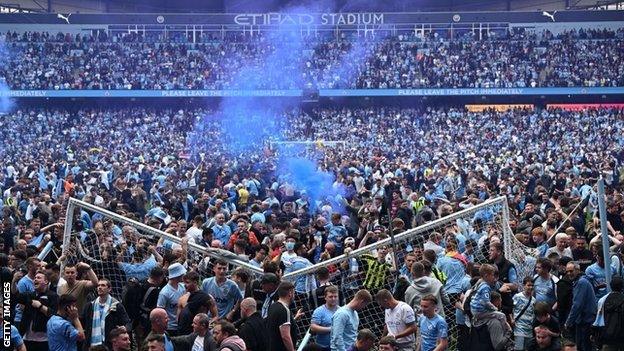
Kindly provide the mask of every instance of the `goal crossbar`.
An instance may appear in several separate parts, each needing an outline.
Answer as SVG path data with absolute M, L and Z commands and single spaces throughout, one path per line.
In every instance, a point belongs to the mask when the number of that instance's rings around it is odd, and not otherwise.
M 142 223 L 125 217 L 118 214 L 77 199 L 70 198 L 67 210 L 67 218 L 66 220 L 63 247 L 69 247 L 73 222 L 73 213 L 76 209 L 81 208 L 98 213 L 102 214 L 124 224 L 131 226 L 144 232 L 158 237 L 162 237 L 178 244 L 182 244 L 182 239 L 178 237 L 165 232 Z M 261 269 L 237 258 L 235 254 L 229 251 L 221 249 L 209 247 L 205 247 L 192 242 L 188 242 L 189 249 L 196 251 L 215 259 L 220 259 L 237 266 L 239 266 L 259 274 L 264 273 Z
M 504 196 L 485 201 L 478 205 L 465 209 L 459 211 L 398 234 L 394 236 L 394 240 L 397 241 L 404 238 L 408 238 L 418 234 L 426 232 L 437 227 L 441 224 L 449 222 L 463 217 L 468 214 L 476 212 L 484 208 L 490 207 L 493 205 L 501 205 L 503 209 L 503 216 L 508 216 L 507 202 Z M 304 274 L 311 274 L 317 271 L 321 267 L 340 263 L 346 259 L 346 258 L 369 252 L 382 246 L 387 246 L 392 244 L 392 238 L 389 237 L 382 240 L 354 250 L 348 254 L 343 254 L 339 256 L 320 262 L 316 264 L 284 275 L 284 278 L 292 278 Z M 505 253 L 508 258 L 511 252 L 509 248 L 505 244 Z M 510 230 L 509 228 L 504 228 L 505 231 Z M 505 237 L 509 232 L 505 232 Z
M 298 141 L 293 140 L 289 141 L 270 141 L 271 145 L 321 145 L 326 146 L 345 145 L 347 142 L 343 140 L 304 140 Z

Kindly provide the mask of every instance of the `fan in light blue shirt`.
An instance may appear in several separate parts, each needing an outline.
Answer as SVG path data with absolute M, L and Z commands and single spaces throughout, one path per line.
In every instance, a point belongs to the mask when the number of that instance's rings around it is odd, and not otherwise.
M 421 337 L 421 351 L 433 351 L 436 347 L 439 339 L 448 339 L 448 326 L 445 320 L 440 315 L 436 314 L 431 319 L 423 315 L 419 316 L 418 320 Z
M 304 294 L 310 291 L 316 291 L 316 282 L 315 278 L 313 274 L 299 274 L 294 282 L 296 292 Z M 289 264 L 283 274 L 285 274 L 303 269 L 309 267 L 313 265 L 309 260 L 301 256 L 297 256 L 291 260 L 290 265 Z M 297 248 L 294 249 L 297 251 Z
M 467 325 L 466 322 L 466 315 L 462 309 L 456 307 L 455 311 L 456 321 L 457 325 Z M 466 274 L 465 274 L 463 278 L 461 280 L 461 293 L 464 293 L 468 291 L 471 287 L 471 279 L 470 275 Z
M 134 278 L 140 281 L 148 278 L 151 271 L 157 264 L 157 262 L 153 254 L 148 259 L 141 263 L 126 263 L 124 262 L 120 263 L 122 269 L 125 273 L 127 279 Z
M 157 302 L 157 306 L 166 310 L 169 319 L 167 329 L 170 330 L 177 330 L 178 327 L 177 314 L 178 299 L 187 292 L 183 283 L 178 283 L 178 287 L 177 290 L 169 283 L 160 291 Z
M 259 212 L 256 212 L 252 214 L 250 219 L 251 223 L 253 223 L 259 221 L 264 224 L 266 221 L 266 219 L 263 213 Z
M 545 278 L 541 276 L 534 277 L 535 302 L 543 302 L 547 303 L 551 307 L 555 304 L 556 300 L 556 284 L 559 279 L 549 274 L 549 278 Z
M 359 319 L 358 312 L 347 305 L 339 308 L 332 317 L 330 344 L 331 351 L 345 351 L 355 343 L 359 326 Z
M 322 305 L 314 310 L 312 316 L 311 323 L 313 323 L 323 327 L 331 327 L 332 323 L 332 318 L 335 313 L 338 309 L 330 310 L 326 305 Z M 331 338 L 330 338 L 332 332 L 324 334 L 316 334 L 316 343 L 322 347 L 326 349 L 330 349 Z
M 586 268 L 585 274 L 587 278 L 592 284 L 594 286 L 594 290 L 596 294 L 596 299 L 597 301 L 608 293 L 607 289 L 606 274 L 604 266 L 604 262 L 599 253 L 598 260 L 599 261 L 592 264 Z M 616 270 L 613 266 L 610 267 L 612 276 L 615 274 Z M 603 265 L 603 267 L 600 266 Z
M 342 241 L 348 234 L 347 229 L 341 224 L 337 224 L 331 223 L 327 225 L 326 224 L 325 228 L 328 232 L 327 240 L 335 244 L 336 248 L 341 250 L 343 245 Z
M 48 347 L 50 351 L 76 351 L 79 333 L 77 329 L 67 320 L 57 315 L 53 315 L 47 322 L 47 327 Z
M 225 318 L 228 313 L 230 313 L 243 297 L 236 283 L 230 279 L 226 279 L 223 283 L 219 284 L 216 280 L 215 276 L 210 278 L 206 278 L 202 283 L 201 290 L 212 296 L 215 300 L 217 307 L 219 318 Z
M 214 224 L 211 228 L 213 231 L 213 238 L 220 241 L 225 245 L 229 240 L 232 233 L 231 228 L 227 225 L 223 224 L 225 225 Z
M 445 273 L 447 279 L 444 286 L 445 291 L 450 294 L 456 294 L 461 293 L 462 289 L 462 280 L 465 275 L 465 267 L 463 263 L 458 259 L 446 255 L 439 257 L 437 261 L 437 266 L 441 271 Z
M 11 325 L 10 338 L 12 344 L 15 349 L 19 349 L 24 343 L 22 338 L 17 328 L 13 325 Z
M 35 290 L 34 281 L 27 275 L 23 276 L 18 282 L 16 286 L 19 293 L 23 294 L 29 292 L 34 292 Z M 23 307 L 20 305 L 15 305 L 15 313 L 14 320 L 16 323 L 21 321 L 23 313 Z
M 495 306 L 490 302 L 492 289 L 490 285 L 482 281 L 478 285 L 474 294 L 470 302 L 471 313 L 475 316 L 479 313 L 491 312 L 497 310 Z

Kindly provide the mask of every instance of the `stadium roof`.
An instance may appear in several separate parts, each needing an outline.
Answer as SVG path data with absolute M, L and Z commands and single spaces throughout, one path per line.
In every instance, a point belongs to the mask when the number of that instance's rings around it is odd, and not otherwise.
M 624 1 L 600 0 L 388 0 L 384 1 L 370 0 L 263 0 L 259 1 L 235 0 L 71 0 L 0 0 L 0 6 L 4 9 L 17 9 L 44 12 L 60 13 L 65 12 L 81 13 L 160 12 L 214 13 L 269 12 L 277 12 L 292 8 L 298 9 L 302 12 L 306 10 L 316 12 L 364 12 L 368 11 L 389 12 L 459 11 L 517 11 L 581 9 L 588 9 L 617 4 L 623 5 Z

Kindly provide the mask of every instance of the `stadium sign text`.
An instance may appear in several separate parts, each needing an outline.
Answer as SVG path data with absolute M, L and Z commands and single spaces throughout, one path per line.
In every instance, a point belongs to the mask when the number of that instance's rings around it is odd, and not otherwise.
M 3 289 L 0 301 L 3 307 L 1 312 L 3 316 L 3 320 L 2 327 L 3 333 L 2 340 L 3 338 L 2 346 L 7 350 L 11 345 L 11 325 L 10 321 L 11 313 L 10 309 L 11 309 L 11 282 L 3 282 Z
M 599 94 L 608 95 L 624 95 L 624 87 L 545 87 L 541 88 L 425 88 L 403 89 L 318 89 L 319 97 L 350 97 L 437 96 L 490 96 L 494 95 L 503 96 L 558 95 L 594 95 Z M 166 98 L 171 97 L 175 98 L 212 97 L 302 97 L 304 93 L 302 89 L 276 90 L 240 90 L 232 89 L 230 90 L 0 90 L 0 97 L 19 98 Z
M 239 14 L 234 17 L 234 22 L 239 25 L 330 25 L 343 25 L 380 24 L 384 23 L 384 13 L 332 13 L 310 14 L 295 14 L 273 13 L 263 13 L 251 14 L 247 14 Z
M 470 95 L 523 95 L 524 93 L 522 88 L 461 88 L 457 89 L 404 89 L 398 90 L 398 96 L 434 96 L 438 95 L 442 96 L 457 95 L 463 96 Z

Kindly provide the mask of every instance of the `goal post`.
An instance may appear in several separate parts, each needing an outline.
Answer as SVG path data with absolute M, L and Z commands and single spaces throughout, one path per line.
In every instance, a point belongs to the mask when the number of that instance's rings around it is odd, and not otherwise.
M 77 199 L 70 199 L 70 206 L 77 207 L 104 215 L 112 219 L 117 222 L 134 227 L 135 229 L 139 229 L 143 232 L 150 234 L 156 237 L 161 237 L 181 245 L 182 239 L 158 229 L 149 226 L 141 222 L 136 221 L 99 207 Z M 254 271 L 258 273 L 262 273 L 261 269 L 246 262 L 238 258 L 233 252 L 217 248 L 205 247 L 189 241 L 189 249 L 198 252 L 215 259 L 220 259 L 234 265 Z M 68 214 L 68 222 L 65 230 L 67 234 L 67 229 L 72 223 Z M 70 207 L 67 213 L 70 214 Z M 67 240 L 67 235 L 63 241 Z
M 282 279 L 294 282 L 298 279 L 312 279 L 320 267 L 330 268 L 331 283 L 338 287 L 342 302 L 347 303 L 360 288 L 364 286 L 363 255 L 371 254 L 381 247 L 394 247 L 396 251 L 389 253 L 389 261 L 396 260 L 401 268 L 407 253 L 423 249 L 423 244 L 431 233 L 445 234 L 450 233 L 461 234 L 467 239 L 475 239 L 479 244 L 483 235 L 497 235 L 503 243 L 506 257 L 515 264 L 519 281 L 533 273 L 537 255 L 535 249 L 526 247 L 516 240 L 509 225 L 509 210 L 506 197 L 498 197 L 459 211 L 409 230 L 394 235 L 394 243 L 388 238 L 297 271 L 284 274 Z M 154 227 L 80 200 L 71 198 L 68 205 L 62 252 L 62 266 L 71 263 L 86 262 L 90 264 L 98 276 L 111 280 L 113 296 L 120 298 L 121 292 L 128 278 L 126 267 L 132 261 L 146 261 L 150 255 L 155 254 L 154 250 L 162 256 L 174 252 L 182 243 L 182 239 Z M 241 268 L 246 270 L 252 278 L 258 279 L 262 274 L 262 270 L 242 260 L 232 252 L 215 248 L 205 247 L 189 241 L 186 260 L 189 267 L 195 267 L 202 279 L 212 275 L 211 260 L 222 260 L 227 262 L 231 269 Z M 298 334 L 303 337 L 309 329 L 313 310 L 317 307 L 312 290 L 305 293 L 298 292 L 295 301 L 295 307 L 304 311 L 303 317 L 296 322 Z M 360 327 L 370 329 L 379 334 L 384 330 L 384 311 L 374 302 L 360 313 Z M 455 343 L 458 328 L 455 322 L 455 308 L 451 305 L 446 305 L 443 312 L 448 323 L 451 346 Z M 127 235 L 131 236 L 133 242 L 144 243 L 135 246 L 133 252 L 118 252 L 112 246 L 121 247 Z M 477 246 L 473 251 L 474 263 L 487 263 L 487 248 Z M 393 290 L 400 279 L 399 270 L 387 277 L 386 286 Z M 84 222 L 93 219 L 98 228 L 85 228 Z M 111 243 L 111 235 L 105 233 L 113 233 L 115 244 Z
M 70 198 L 68 206 L 63 239 L 61 270 L 66 264 L 84 262 L 90 264 L 98 276 L 110 280 L 113 288 L 111 294 L 117 298 L 121 297 L 121 291 L 128 278 L 127 268 L 142 257 L 146 260 L 155 252 L 148 250 L 157 250 L 158 255 L 164 256 L 183 244 L 183 239 L 151 226 L 77 199 Z M 212 275 L 210 260 L 221 260 L 227 262 L 231 268 L 242 268 L 248 271 L 254 277 L 262 274 L 262 270 L 242 260 L 232 252 L 218 248 L 204 247 L 189 240 L 186 263 L 190 266 L 196 266 L 202 279 Z M 106 232 L 119 233 L 113 236 L 113 240 L 117 248 L 113 250 L 108 243 L 103 241 L 104 236 L 95 228 L 86 228 L 79 224 L 85 216 L 92 217 L 99 217 L 95 222 L 102 222 Z M 136 243 L 144 242 L 145 247 L 125 243 L 124 227 L 131 227 L 128 231 Z M 132 252 L 118 252 L 121 245 L 126 251 L 132 246 Z M 158 246 L 159 240 L 167 244 Z M 119 257 L 127 258 L 120 262 Z
M 285 147 L 306 146 L 310 147 L 310 146 L 318 148 L 329 147 L 344 146 L 348 143 L 343 140 L 328 140 L 319 139 L 315 140 L 292 140 L 288 141 L 280 140 L 274 140 L 269 142 L 270 148 L 281 147 Z
M 500 227 L 507 227 L 502 229 L 505 240 L 512 236 L 514 240 L 508 240 L 511 242 L 515 241 L 514 246 L 521 245 L 527 250 L 534 250 L 525 246 L 516 240 L 508 224 L 509 218 L 508 206 L 504 197 L 499 197 L 492 200 L 485 201 L 484 203 L 456 212 L 444 217 L 424 224 L 415 228 L 394 235 L 395 241 L 403 243 L 408 242 L 410 238 L 417 236 L 421 236 L 425 233 L 430 233 L 436 229 L 443 227 L 450 222 L 461 219 L 476 213 L 485 208 L 497 208 L 500 212 L 501 218 L 507 225 Z M 355 250 L 348 254 L 344 254 L 321 262 L 309 267 L 286 274 L 282 277 L 287 278 L 294 278 L 302 274 L 312 274 L 317 271 L 320 267 L 337 264 L 342 262 L 346 259 L 356 257 L 370 252 L 380 247 L 391 245 L 391 237 L 388 238 Z M 510 258 L 514 251 L 505 245 L 505 254 L 507 258 Z
M 392 291 L 397 285 L 400 276 L 399 271 L 408 252 L 416 250 L 423 250 L 423 244 L 433 232 L 441 234 L 452 233 L 460 233 L 467 238 L 476 238 L 494 232 L 499 236 L 504 246 L 505 256 L 516 266 L 519 281 L 533 272 L 536 254 L 535 249 L 528 248 L 516 240 L 509 225 L 509 212 L 506 197 L 498 197 L 459 211 L 409 230 L 394 235 L 394 246 L 390 237 L 377 242 L 297 271 L 283 275 L 283 279 L 293 281 L 304 275 L 313 275 L 322 267 L 330 268 L 332 283 L 338 287 L 342 301 L 346 304 L 364 284 L 364 273 L 360 262 L 363 255 L 371 254 L 381 247 L 396 248 L 397 252 L 391 252 L 387 258 L 388 263 L 395 259 L 399 265 L 396 272 L 390 275 L 385 286 Z M 367 308 L 360 312 L 360 328 L 369 328 L 380 336 L 384 325 L 384 312 L 374 300 Z M 449 333 L 452 348 L 456 347 L 457 324 L 455 320 L 455 308 L 451 305 L 445 305 L 443 313 L 449 326 Z M 474 263 L 488 263 L 487 248 L 477 246 L 474 251 Z M 297 324 L 299 335 L 305 335 L 311 321 L 311 312 L 306 314 Z M 296 307 L 312 312 L 316 306 L 304 306 L 311 303 L 311 299 L 300 298 L 295 301 L 301 304 Z

